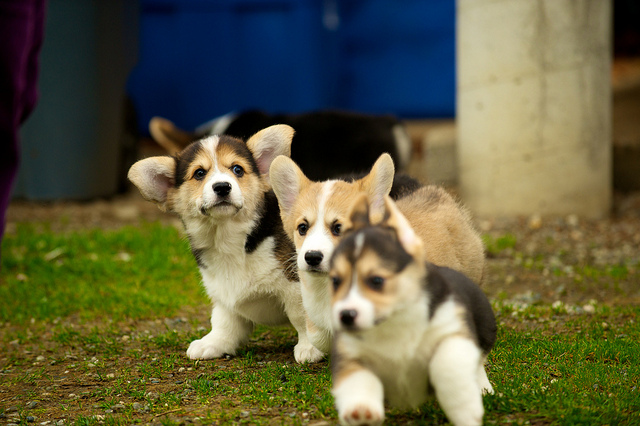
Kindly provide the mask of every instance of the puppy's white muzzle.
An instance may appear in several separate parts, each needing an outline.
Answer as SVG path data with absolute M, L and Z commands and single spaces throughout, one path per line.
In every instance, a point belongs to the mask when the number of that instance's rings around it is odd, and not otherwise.
M 370 300 L 363 296 L 358 289 L 356 284 L 352 283 L 351 288 L 345 298 L 335 302 L 332 307 L 332 320 L 334 330 L 343 331 L 356 331 L 370 328 L 375 325 L 375 308 Z

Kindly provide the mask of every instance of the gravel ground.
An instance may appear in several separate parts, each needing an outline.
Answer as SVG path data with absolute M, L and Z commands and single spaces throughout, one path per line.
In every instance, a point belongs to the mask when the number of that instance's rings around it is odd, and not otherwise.
M 634 304 L 640 302 L 640 194 L 616 197 L 615 210 L 609 218 L 598 220 L 581 218 L 575 215 L 564 217 L 533 217 L 478 221 L 483 234 L 494 240 L 512 235 L 513 246 L 497 252 L 489 250 L 485 274 L 485 290 L 492 296 L 527 303 L 541 302 L 574 304 L 579 306 L 595 302 L 606 304 Z

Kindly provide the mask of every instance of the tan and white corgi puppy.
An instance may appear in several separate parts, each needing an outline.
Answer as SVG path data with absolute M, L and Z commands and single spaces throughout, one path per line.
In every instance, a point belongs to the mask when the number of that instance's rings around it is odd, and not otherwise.
M 210 136 L 193 143 L 174 156 L 151 157 L 137 162 L 130 168 L 128 176 L 145 198 L 155 203 L 163 210 L 176 213 L 182 220 L 192 251 L 200 270 L 204 286 L 213 303 L 211 318 L 211 331 L 201 339 L 191 342 L 186 354 L 192 359 L 210 359 L 234 353 L 248 338 L 255 324 L 275 325 L 290 322 L 298 332 L 299 340 L 293 353 L 297 362 L 316 362 L 324 355 L 310 343 L 306 333 L 305 316 L 295 265 L 291 265 L 291 258 L 295 256 L 295 248 L 284 233 L 280 219 L 277 201 L 268 181 L 269 166 L 276 155 L 289 155 L 294 129 L 285 125 L 275 125 L 258 132 L 246 142 L 229 136 Z
M 453 268 L 462 271 L 478 282 L 481 278 L 484 262 L 484 250 L 480 236 L 474 228 L 469 214 L 443 189 L 433 185 L 418 187 L 411 181 L 394 182 L 394 165 L 390 155 L 384 154 L 378 158 L 368 175 L 360 179 L 352 181 L 330 180 L 322 182 L 314 182 L 308 179 L 300 168 L 289 158 L 283 156 L 275 159 L 270 168 L 271 184 L 279 202 L 283 225 L 286 233 L 294 242 L 297 252 L 297 263 L 302 289 L 302 298 L 309 320 L 308 331 L 309 337 L 315 346 L 324 351 L 329 351 L 331 346 L 330 285 L 328 277 L 329 261 L 334 248 L 340 240 L 343 227 L 349 225 L 349 212 L 355 199 L 363 192 L 369 196 L 374 214 L 383 208 L 385 197 L 390 193 L 424 242 L 426 259 L 436 264 Z
M 494 393 L 484 368 L 484 362 L 496 339 L 496 324 L 491 305 L 481 289 L 465 275 L 455 270 L 425 262 L 425 247 L 406 219 L 390 199 L 386 198 L 384 218 L 378 225 L 371 225 L 367 198 L 363 196 L 356 203 L 351 214 L 350 227 L 332 255 L 330 273 L 332 285 L 332 301 L 331 318 L 335 333 L 332 356 L 332 391 L 341 424 L 381 424 L 384 418 L 384 400 L 394 407 L 412 408 L 424 403 L 434 394 L 450 422 L 455 425 L 480 425 L 484 414 L 482 393 Z

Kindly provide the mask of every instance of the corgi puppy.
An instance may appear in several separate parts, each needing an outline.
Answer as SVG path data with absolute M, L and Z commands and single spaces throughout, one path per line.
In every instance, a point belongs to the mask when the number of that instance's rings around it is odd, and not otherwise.
M 332 255 L 329 272 L 333 291 L 332 296 L 331 319 L 335 333 L 332 357 L 332 391 L 341 424 L 381 424 L 384 418 L 384 400 L 394 407 L 413 408 L 425 402 L 434 394 L 450 422 L 455 425 L 480 425 L 484 414 L 482 393 L 494 393 L 484 368 L 484 362 L 496 339 L 496 322 L 490 303 L 480 288 L 459 271 L 425 262 L 425 247 L 404 216 L 389 198 L 385 200 L 384 219 L 377 225 L 371 225 L 367 196 L 360 196 L 351 213 L 350 227 Z
M 271 184 L 278 199 L 284 230 L 296 246 L 298 271 L 302 288 L 302 298 L 309 319 L 308 330 L 309 338 L 318 349 L 329 351 L 331 347 L 330 286 L 328 275 L 329 261 L 334 248 L 340 240 L 343 228 L 349 224 L 349 213 L 353 202 L 361 192 L 367 194 L 371 203 L 372 214 L 376 217 L 384 206 L 385 198 L 390 193 L 424 242 L 426 261 L 460 270 L 478 283 L 481 279 L 484 262 L 484 250 L 480 236 L 474 228 L 469 214 L 444 190 L 435 186 L 423 186 L 400 180 L 394 181 L 394 163 L 389 155 L 383 154 L 377 160 L 367 175 L 360 179 L 351 181 L 331 180 L 320 182 L 312 182 L 291 159 L 283 156 L 276 158 L 270 168 Z
M 289 155 L 294 130 L 286 125 L 275 125 L 258 132 L 246 142 L 229 136 L 210 136 L 191 144 L 174 156 L 151 157 L 137 162 L 130 168 L 128 176 L 145 198 L 155 203 L 163 210 L 176 213 L 182 220 L 192 251 L 200 270 L 204 287 L 213 302 L 211 317 L 211 331 L 201 339 L 192 342 L 186 352 L 190 359 L 211 359 L 234 353 L 247 340 L 255 324 L 275 325 L 290 322 L 297 330 L 299 339 L 294 351 L 296 362 L 316 362 L 324 355 L 310 343 L 306 332 L 305 315 L 295 266 L 289 262 L 295 254 L 295 248 L 285 235 L 280 221 L 277 201 L 269 185 L 268 177 L 269 165 L 277 155 Z
M 240 138 L 245 138 L 268 126 L 278 124 L 287 124 L 296 129 L 290 155 L 312 180 L 322 180 L 345 174 L 366 172 L 378 156 L 389 151 L 400 169 L 408 167 L 412 149 L 412 143 L 404 124 L 393 116 L 382 116 L 335 110 L 320 110 L 297 114 L 271 114 L 258 110 L 244 110 L 226 114 L 200 126 L 192 132 L 183 130 L 177 127 L 169 120 L 159 117 L 152 118 L 149 123 L 149 130 L 153 139 L 171 154 L 178 152 L 192 141 L 213 134 L 223 134 Z

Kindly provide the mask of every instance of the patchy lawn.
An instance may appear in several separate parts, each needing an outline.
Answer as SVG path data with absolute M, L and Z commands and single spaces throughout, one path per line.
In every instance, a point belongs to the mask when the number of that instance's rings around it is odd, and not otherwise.
M 101 210 L 94 205 L 73 205 L 82 214 L 68 213 L 46 216 L 39 210 L 30 216 L 20 213 L 28 204 L 13 206 L 8 233 L 2 245 L 2 271 L 0 289 L 0 424 L 82 424 L 334 424 L 336 417 L 330 392 L 329 360 L 313 365 L 298 365 L 293 361 L 294 331 L 288 327 L 257 327 L 248 345 L 234 358 L 193 362 L 184 355 L 189 342 L 207 333 L 210 306 L 199 284 L 199 276 L 185 240 L 172 222 L 144 211 L 144 223 L 127 209 L 101 217 L 90 212 Z M 488 254 L 483 287 L 492 300 L 499 324 L 498 344 L 489 359 L 487 371 L 497 393 L 485 397 L 486 424 L 640 424 L 640 361 L 638 315 L 640 311 L 640 219 L 629 215 L 603 221 L 591 221 L 575 218 L 534 218 L 480 222 Z M 387 411 L 387 424 L 447 423 L 435 401 L 410 412 Z

